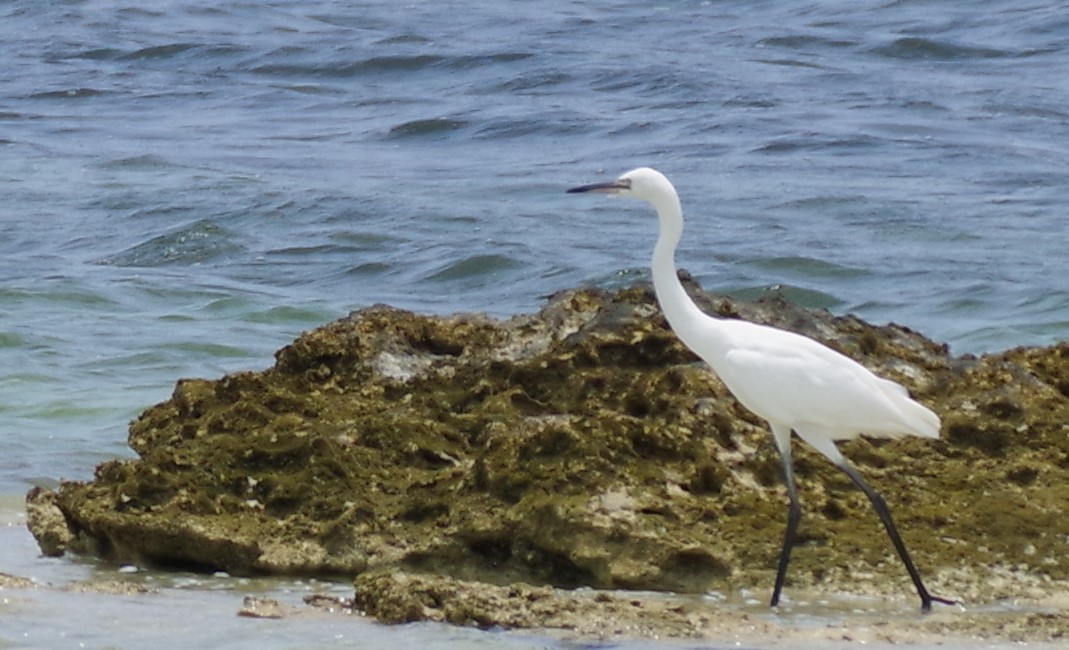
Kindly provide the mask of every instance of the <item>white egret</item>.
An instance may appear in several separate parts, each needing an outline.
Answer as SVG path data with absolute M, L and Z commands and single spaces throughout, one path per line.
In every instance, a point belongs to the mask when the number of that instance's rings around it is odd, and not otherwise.
M 938 439 L 941 420 L 929 409 L 911 399 L 904 386 L 879 377 L 860 364 L 818 342 L 798 334 L 740 320 L 714 318 L 702 312 L 685 291 L 677 275 L 674 256 L 683 228 L 682 209 L 676 190 L 664 175 L 650 168 L 638 168 L 612 181 L 568 189 L 568 193 L 597 192 L 633 197 L 650 203 L 659 215 L 660 229 L 652 260 L 652 276 L 656 296 L 670 326 L 683 342 L 710 366 L 741 404 L 768 422 L 781 455 L 789 502 L 787 526 L 770 605 L 778 605 L 801 511 L 791 456 L 792 431 L 842 469 L 869 499 L 887 531 L 921 598 L 923 611 L 929 611 L 932 603 L 956 604 L 953 600 L 932 596 L 925 587 L 894 524 L 885 501 L 844 458 L 834 442 L 859 436 L 892 437 L 911 435 Z

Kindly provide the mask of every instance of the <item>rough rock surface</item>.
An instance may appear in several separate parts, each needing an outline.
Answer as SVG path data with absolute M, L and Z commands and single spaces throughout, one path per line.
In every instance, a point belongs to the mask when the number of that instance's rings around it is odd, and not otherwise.
M 881 603 L 882 599 L 817 607 L 802 605 L 796 613 L 790 605 L 773 613 L 764 603 L 745 605 L 660 592 L 566 590 L 523 584 L 500 586 L 445 577 L 390 570 L 371 570 L 355 578 L 355 597 L 350 601 L 305 599 L 309 604 L 335 612 L 367 615 L 390 624 L 430 621 L 487 629 L 538 629 L 552 635 L 576 640 L 634 638 L 661 639 L 704 638 L 721 647 L 756 644 L 760 647 L 831 647 L 872 643 L 880 644 L 963 647 L 1005 647 L 1007 643 L 1062 642 L 1069 638 L 1069 615 L 1064 594 L 1028 609 L 1004 607 L 970 609 L 940 608 L 925 616 Z
M 698 637 L 709 627 L 711 611 L 696 604 L 684 604 L 672 599 L 629 596 L 591 591 L 567 591 L 518 583 L 506 586 L 499 586 L 435 576 L 417 575 L 393 571 L 369 571 L 357 577 L 353 609 L 387 623 L 403 623 L 426 620 L 470 627 L 514 629 L 544 628 L 572 631 L 584 637 Z
M 147 410 L 131 425 L 129 443 L 141 458 L 103 463 L 92 481 L 31 493 L 29 525 L 45 553 L 94 553 L 120 562 L 243 573 L 346 575 L 396 570 L 492 583 L 692 592 L 770 589 L 786 514 L 779 459 L 763 422 L 744 410 L 668 329 L 647 286 L 610 293 L 582 289 L 555 295 L 541 312 L 501 322 L 473 314 L 434 318 L 377 305 L 303 335 L 277 353 L 273 368 L 207 380 L 180 380 L 171 399 Z M 750 304 L 710 296 L 690 287 L 707 312 L 768 323 L 815 337 L 904 385 L 943 417 L 943 439 L 856 440 L 841 447 L 886 499 L 932 593 L 975 601 L 1043 595 L 1069 578 L 1069 343 L 986 356 L 950 357 L 946 348 L 898 325 L 875 327 L 852 317 L 802 310 L 775 298 Z M 823 458 L 797 444 L 796 465 L 805 512 L 785 591 L 809 588 L 912 596 L 912 586 L 863 494 Z

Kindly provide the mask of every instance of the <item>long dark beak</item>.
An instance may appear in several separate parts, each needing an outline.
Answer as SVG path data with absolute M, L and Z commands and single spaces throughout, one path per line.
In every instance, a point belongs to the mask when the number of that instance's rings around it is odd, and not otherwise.
M 618 179 L 613 181 L 591 184 L 568 189 L 566 193 L 580 193 L 593 192 L 615 194 L 630 187 L 629 183 Z

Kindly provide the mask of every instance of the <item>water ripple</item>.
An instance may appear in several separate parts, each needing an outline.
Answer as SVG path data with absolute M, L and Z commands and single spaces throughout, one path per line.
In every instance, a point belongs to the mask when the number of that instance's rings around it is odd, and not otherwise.
M 468 126 L 468 122 L 462 120 L 446 118 L 429 118 L 412 120 L 390 127 L 389 136 L 399 138 L 433 136 L 437 136 L 461 129 Z
M 129 53 L 123 54 L 117 57 L 118 60 L 132 60 L 167 59 L 184 53 L 199 47 L 197 43 L 172 43 L 141 48 Z
M 514 270 L 520 266 L 515 259 L 509 256 L 497 254 L 476 254 L 447 264 L 443 267 L 427 276 L 428 280 L 438 282 L 449 282 L 494 277 L 503 272 Z
M 202 220 L 170 233 L 152 238 L 117 254 L 96 260 L 98 264 L 107 265 L 137 267 L 156 267 L 168 265 L 185 265 L 201 263 L 234 254 L 244 249 L 236 240 L 236 234 L 208 220 Z
M 1000 49 L 985 47 L 960 45 L 951 42 L 919 37 L 902 37 L 890 43 L 870 49 L 869 52 L 886 58 L 908 60 L 928 60 L 949 61 L 965 59 L 988 58 L 999 58 L 1011 56 L 1012 52 Z

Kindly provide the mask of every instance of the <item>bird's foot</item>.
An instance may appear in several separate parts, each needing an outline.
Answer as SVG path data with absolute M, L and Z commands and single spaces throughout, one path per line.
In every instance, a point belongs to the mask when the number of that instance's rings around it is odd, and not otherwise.
M 929 594 L 922 594 L 922 605 L 921 609 L 922 613 L 929 613 L 931 609 L 931 603 L 936 602 L 947 605 L 961 605 L 960 601 L 933 596 Z

